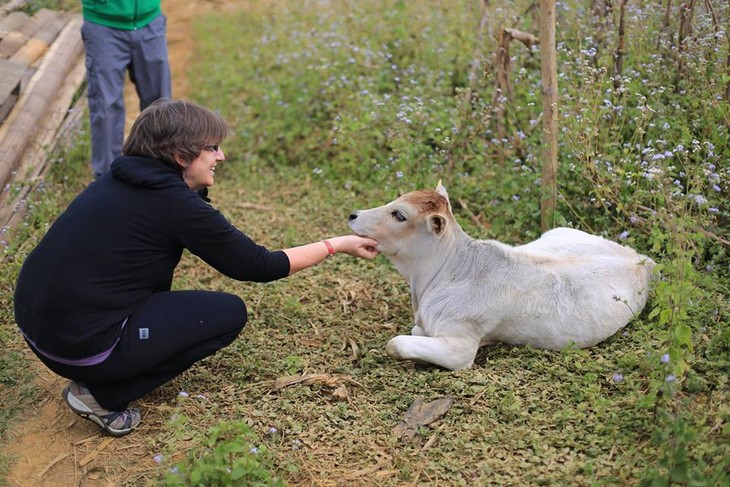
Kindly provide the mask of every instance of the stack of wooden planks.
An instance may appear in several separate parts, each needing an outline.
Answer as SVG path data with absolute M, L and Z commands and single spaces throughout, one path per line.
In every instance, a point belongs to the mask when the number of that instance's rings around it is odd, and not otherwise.
M 85 77 L 83 46 L 80 33 L 82 22 L 81 14 L 42 9 L 30 16 L 21 9 L 28 0 L 13 0 L 0 4 L 0 227 L 4 230 L 16 223 L 24 210 L 25 197 L 45 171 L 48 151 L 53 149 L 70 115 L 78 117 L 78 110 L 71 110 L 72 102 L 77 99 Z

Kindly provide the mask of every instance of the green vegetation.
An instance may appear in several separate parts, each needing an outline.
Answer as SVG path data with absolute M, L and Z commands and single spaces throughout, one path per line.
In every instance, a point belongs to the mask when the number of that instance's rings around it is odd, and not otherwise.
M 384 258 L 366 262 L 340 256 L 286 280 L 265 285 L 233 282 L 187 254 L 173 286 L 223 290 L 241 295 L 249 306 L 250 322 L 238 341 L 156 392 L 144 413 L 162 426 L 145 430 L 151 455 L 159 455 L 160 471 L 156 479 L 129 476 L 133 485 L 237 485 L 233 474 L 267 486 L 278 482 L 324 485 L 726 485 L 730 470 L 728 373 L 730 369 L 730 274 L 727 239 L 730 234 L 730 106 L 726 97 L 729 6 L 726 2 L 695 2 L 692 35 L 679 36 L 679 13 L 665 29 L 663 1 L 627 2 L 622 73 L 616 78 L 613 58 L 618 41 L 619 7 L 605 15 L 591 10 L 587 1 L 567 1 L 557 9 L 560 104 L 560 222 L 627 243 L 657 260 L 659 274 L 646 311 L 617 335 L 592 349 L 555 352 L 503 346 L 483 347 L 472 370 L 453 372 L 391 360 L 382 351 L 390 336 L 409 332 L 412 320 L 407 286 Z M 517 244 L 538 237 L 541 143 L 539 46 L 510 45 L 509 89 L 495 95 L 495 35 L 504 26 L 537 34 L 537 14 L 528 1 L 490 2 L 484 39 L 477 43 L 481 2 L 460 0 L 245 2 L 245 9 L 206 16 L 196 24 L 197 61 L 189 70 L 194 100 L 221 112 L 233 127 L 211 197 L 216 206 L 251 237 L 273 249 L 349 232 L 345 223 L 350 210 L 383 204 L 402 192 L 433 186 L 441 179 L 451 195 L 456 216 L 469 235 Z M 85 158 L 72 152 L 61 156 L 23 231 L 9 243 L 10 260 L 2 268 L 1 386 L 13 404 L 22 404 L 30 390 L 23 370 L 22 346 L 12 328 L 12 284 L 19 265 L 55 214 L 84 182 Z M 428 400 L 453 395 L 456 404 L 439 423 L 423 428 L 412 442 L 400 445 L 391 431 L 417 396 Z M 322 374 L 315 380 L 282 386 L 275 379 L 299 373 Z

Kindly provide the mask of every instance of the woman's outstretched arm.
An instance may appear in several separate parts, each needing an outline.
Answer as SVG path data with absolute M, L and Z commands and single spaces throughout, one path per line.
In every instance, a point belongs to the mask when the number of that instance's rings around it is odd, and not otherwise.
M 345 235 L 331 238 L 317 242 L 282 250 L 288 256 L 290 263 L 290 267 L 289 276 L 299 271 L 321 262 L 326 258 L 339 252 L 346 253 L 353 256 L 361 258 L 370 259 L 376 257 L 379 253 L 375 248 L 377 241 L 369 238 L 360 237 L 355 235 Z

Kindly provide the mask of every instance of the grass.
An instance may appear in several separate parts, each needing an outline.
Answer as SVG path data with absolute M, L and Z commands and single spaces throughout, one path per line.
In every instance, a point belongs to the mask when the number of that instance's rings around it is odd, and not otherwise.
M 686 48 L 687 71 L 677 80 L 671 36 L 661 32 L 662 7 L 657 1 L 629 7 L 624 78 L 617 94 L 610 73 L 616 25 L 591 16 L 583 2 L 573 1 L 558 10 L 561 103 L 560 222 L 630 244 L 658 261 L 661 274 L 645 312 L 616 336 L 589 350 L 548 351 L 502 346 L 481 349 L 473 370 L 456 372 L 394 361 L 384 354 L 384 344 L 395 334 L 409 332 L 412 320 L 408 287 L 384 258 L 366 262 L 338 256 L 281 282 L 262 285 L 230 281 L 188 254 L 179 267 L 173 287 L 223 290 L 241 295 L 250 309 L 250 321 L 239 340 L 157 391 L 143 402 L 148 425 L 143 438 L 159 468 L 128 476 L 128 485 L 228 485 L 253 484 L 361 485 L 722 485 L 729 473 L 728 374 L 730 370 L 727 237 L 730 208 L 728 109 L 722 98 L 728 73 L 719 71 L 728 55 L 727 31 L 715 28 L 710 13 L 697 6 L 694 35 Z M 233 128 L 211 197 L 215 206 L 254 239 L 274 249 L 346 232 L 349 211 L 385 203 L 401 192 L 434 185 L 442 178 L 453 200 L 457 218 L 471 236 L 520 244 L 539 235 L 540 103 L 538 50 L 512 48 L 512 98 L 493 98 L 494 73 L 488 68 L 471 84 L 468 69 L 476 51 L 485 66 L 497 45 L 488 35 L 482 47 L 475 44 L 480 2 L 419 1 L 329 2 L 311 0 L 293 7 L 287 2 L 246 2 L 241 10 L 201 18 L 195 26 L 199 62 L 189 70 L 196 101 L 222 112 Z M 12 259 L 2 268 L 2 369 L 0 383 L 9 402 L 7 420 L 32 394 L 12 319 L 12 287 L 19 263 L 70 197 L 84 185 L 84 134 L 79 145 L 62 156 L 23 231 L 8 244 Z M 412 443 L 400 443 L 392 431 L 416 397 L 429 400 L 454 396 L 454 406 L 438 423 L 420 429 Z M 492 33 L 502 24 L 536 32 L 537 24 L 525 11 L 528 1 L 490 7 L 489 25 Z M 277 387 L 276 379 L 300 373 L 323 374 L 318 382 Z M 714 5 L 722 27 L 730 15 L 727 5 Z M 501 127 L 495 118 L 494 103 L 505 103 Z

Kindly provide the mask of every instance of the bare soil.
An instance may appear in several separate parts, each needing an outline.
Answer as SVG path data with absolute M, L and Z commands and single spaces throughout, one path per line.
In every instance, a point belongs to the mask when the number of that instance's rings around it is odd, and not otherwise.
M 140 405 L 146 417 L 138 433 L 117 439 L 101 435 L 98 427 L 72 413 L 62 400 L 61 392 L 67 381 L 49 371 L 36 359 L 32 358 L 33 367 L 37 369 L 38 395 L 36 405 L 9 429 L 9 441 L 3 453 L 11 458 L 12 464 L 8 478 L 8 485 L 25 487 L 114 486 L 140 479 L 156 467 L 148 436 L 144 432 L 154 430 L 157 416 L 153 406 Z M 163 0 L 162 7 L 168 19 L 168 43 L 173 85 L 173 97 L 184 98 L 188 95 L 187 71 L 194 53 L 191 29 L 192 20 L 204 11 L 221 6 L 222 1 L 186 0 Z M 133 121 L 138 113 L 138 101 L 132 87 L 128 82 L 125 97 L 129 122 Z

